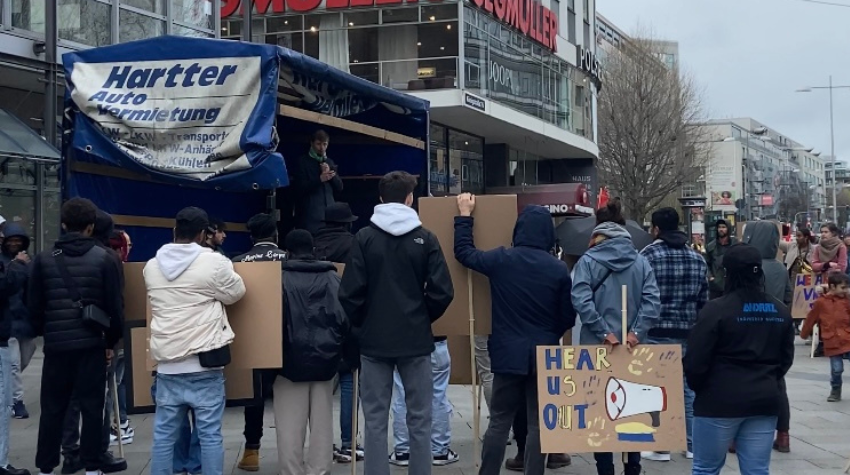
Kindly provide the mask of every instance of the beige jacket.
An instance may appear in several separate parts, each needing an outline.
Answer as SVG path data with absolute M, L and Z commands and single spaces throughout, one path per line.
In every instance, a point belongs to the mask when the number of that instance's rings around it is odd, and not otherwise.
M 246 292 L 243 280 L 234 270 L 232 262 L 223 255 L 194 244 L 170 244 L 163 246 L 144 268 L 144 277 L 151 308 L 150 339 L 151 356 L 156 363 L 171 362 L 230 344 L 235 337 L 227 318 L 225 306 L 233 304 L 240 300 Z

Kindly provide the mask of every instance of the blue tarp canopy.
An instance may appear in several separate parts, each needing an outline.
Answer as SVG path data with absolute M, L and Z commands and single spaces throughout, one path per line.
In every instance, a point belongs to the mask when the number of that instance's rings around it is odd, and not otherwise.
M 277 46 L 219 40 L 167 36 L 72 53 L 63 56 L 67 84 L 63 143 L 64 197 L 81 196 L 91 199 L 126 228 L 133 228 L 134 248 L 133 261 L 151 257 L 155 248 L 170 239 L 169 220 L 184 206 L 198 206 L 229 223 L 244 223 L 251 215 L 268 210 L 268 191 L 285 189 L 289 184 L 286 163 L 308 152 L 310 134 L 321 127 L 332 135 L 330 153 L 347 185 L 344 198 L 363 214 L 376 200 L 376 181 L 366 179 L 396 169 L 427 177 L 428 102 L 347 74 L 310 57 Z M 358 124 L 421 142 L 416 146 L 408 142 L 376 139 L 363 140 L 362 132 L 350 124 Z M 248 246 L 246 235 L 235 235 L 228 250 L 239 253 Z M 293 110 L 303 111 L 307 114 L 287 114 Z

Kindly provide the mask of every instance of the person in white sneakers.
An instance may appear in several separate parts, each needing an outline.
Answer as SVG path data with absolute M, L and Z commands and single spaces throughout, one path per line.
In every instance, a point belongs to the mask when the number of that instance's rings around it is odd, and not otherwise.
M 238 302 L 246 292 L 244 283 L 227 257 L 201 245 L 206 240 L 209 223 L 207 212 L 191 206 L 177 213 L 173 244 L 164 245 L 147 264 L 143 272 L 151 308 L 150 339 L 150 353 L 157 366 L 156 412 L 154 422 L 151 461 L 151 475 L 172 475 L 174 450 L 181 426 L 190 408 L 193 412 L 201 448 L 201 463 L 204 475 L 222 475 L 224 470 L 224 449 L 221 429 L 225 402 L 223 366 L 229 363 L 229 347 L 235 337 L 227 318 L 225 306 Z

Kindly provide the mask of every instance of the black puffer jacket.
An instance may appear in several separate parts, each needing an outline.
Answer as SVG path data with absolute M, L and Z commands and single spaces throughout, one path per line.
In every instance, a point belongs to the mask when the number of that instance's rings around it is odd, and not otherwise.
M 283 353 L 284 363 L 281 374 L 292 382 L 329 381 L 337 373 L 342 351 L 342 346 L 349 329 L 349 323 L 338 300 L 338 294 L 340 279 L 333 264 L 321 261 L 293 259 L 283 262 L 284 298 Z
M 316 251 L 316 256 L 320 259 L 342 264 L 346 263 L 352 247 L 354 236 L 348 229 L 341 227 L 324 227 L 317 232 L 314 236 L 314 244 Z
M 39 254 L 34 261 L 28 287 L 28 306 L 32 322 L 37 333 L 44 336 L 44 350 L 46 354 L 97 348 L 114 348 L 123 333 L 123 312 L 120 268 L 113 256 L 97 244 L 93 238 L 83 236 L 77 233 L 70 233 L 61 237 L 55 244 L 53 250 Z M 75 307 L 71 291 L 63 280 L 56 258 L 61 251 L 64 255 L 65 262 L 84 303 L 97 305 L 111 317 L 110 329 L 106 333 L 82 322 L 80 309 Z
M 0 310 L 3 314 L 3 327 L 8 324 L 11 326 L 11 336 L 20 339 L 30 339 L 36 336 L 31 324 L 25 300 L 25 295 L 26 280 L 24 280 L 16 293 L 10 296 L 7 302 L 0 306 Z M 30 244 L 30 240 L 24 228 L 16 223 L 10 223 L 5 225 L 4 232 L 6 239 L 2 247 L 2 253 L 0 253 L 0 265 L 10 265 L 14 260 L 17 253 L 10 250 L 7 246 L 8 239 L 15 237 L 21 238 L 23 242 L 22 251 L 28 251 Z M 0 341 L 2 341 L 6 330 L 0 329 Z M 28 265 L 22 263 L 25 267 L 24 272 L 28 275 Z
M 26 283 L 27 273 L 26 265 L 22 262 L 17 260 L 13 260 L 9 262 L 0 262 L 0 347 L 4 347 L 8 346 L 8 341 L 11 335 L 12 322 L 10 313 L 7 311 L 10 299 L 15 297 L 24 287 Z

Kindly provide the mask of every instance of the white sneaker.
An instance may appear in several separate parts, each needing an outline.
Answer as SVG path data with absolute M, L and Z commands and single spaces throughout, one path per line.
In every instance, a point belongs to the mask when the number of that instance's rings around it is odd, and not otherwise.
M 671 461 L 671 455 L 668 453 L 646 452 L 641 452 L 641 457 L 646 460 L 661 462 L 667 462 Z
M 692 451 L 685 451 L 684 456 L 685 454 L 686 459 L 692 460 L 694 459 L 694 455 Z

